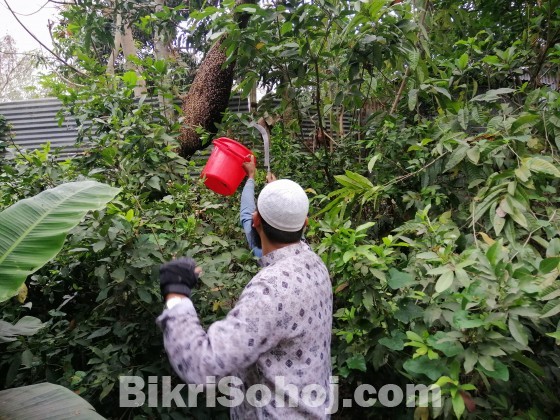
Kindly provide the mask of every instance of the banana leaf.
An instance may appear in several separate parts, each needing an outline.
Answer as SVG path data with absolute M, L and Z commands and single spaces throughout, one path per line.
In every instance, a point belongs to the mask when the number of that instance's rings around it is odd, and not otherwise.
M 80 419 L 103 420 L 104 418 L 98 414 L 88 402 L 70 390 L 59 385 L 48 383 L 43 383 L 0 391 L 0 419 L 13 420 L 49 420 Z
M 26 278 L 56 256 L 62 247 L 68 232 L 79 223 L 88 211 L 101 209 L 121 190 L 93 181 L 82 181 L 63 184 L 45 191 L 33 197 L 19 201 L 0 213 L 0 303 L 15 295 Z
M 0 344 L 15 341 L 18 336 L 32 336 L 46 325 L 39 319 L 31 316 L 24 316 L 14 325 L 6 321 L 0 320 Z

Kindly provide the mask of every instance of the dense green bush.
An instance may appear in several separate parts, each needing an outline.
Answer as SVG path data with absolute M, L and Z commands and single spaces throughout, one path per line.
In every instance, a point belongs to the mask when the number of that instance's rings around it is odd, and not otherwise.
M 371 380 L 370 368 L 383 373 L 383 383 L 403 383 L 406 379 L 420 383 L 441 385 L 446 396 L 443 413 L 461 415 L 467 407 L 482 417 L 522 414 L 523 418 L 553 417 L 558 407 L 557 387 L 560 370 L 557 346 L 560 305 L 557 276 L 560 259 L 560 218 L 558 214 L 560 171 L 556 158 L 560 133 L 556 124 L 560 95 L 545 88 L 524 95 L 511 89 L 487 92 L 466 103 L 457 103 L 458 113 L 449 112 L 413 130 L 390 118 L 384 121 L 401 141 L 395 154 L 402 153 L 401 165 L 417 175 L 374 185 L 370 179 L 383 182 L 389 170 L 383 148 L 386 138 L 384 130 L 379 131 L 380 154 L 369 163 L 369 179 L 353 171 L 336 177 L 342 188 L 329 194 L 331 200 L 314 229 L 325 234 L 318 249 L 328 264 L 336 283 L 336 355 L 339 372 L 354 382 Z M 372 242 L 372 224 L 379 218 L 388 197 L 401 212 L 393 212 L 393 234 Z M 514 112 L 511 100 L 500 95 L 511 94 L 524 104 Z M 475 135 L 468 132 L 472 123 L 486 128 Z M 459 115 L 468 110 L 470 114 L 464 121 Z
M 35 336 L 6 345 L 1 357 L 2 388 L 46 380 L 67 386 L 92 402 L 103 415 L 119 417 L 125 412 L 118 408 L 118 376 L 123 375 L 144 376 L 170 374 L 155 319 L 162 309 L 157 272 L 159 264 L 178 255 L 192 255 L 204 268 L 204 288 L 193 295 L 202 319 L 211 322 L 230 308 L 232 300 L 257 268 L 256 262 L 243 244 L 244 237 L 238 223 L 237 196 L 225 200 L 208 191 L 192 172 L 197 170 L 173 151 L 175 142 L 167 133 L 160 115 L 151 113 L 152 105 L 130 102 L 130 91 L 124 84 L 119 92 L 95 92 L 105 100 L 85 105 L 84 112 L 106 113 L 108 108 L 120 110 L 114 118 L 98 119 L 89 129 L 96 133 L 96 142 L 84 155 L 61 163 L 47 146 L 42 150 L 20 155 L 4 164 L 2 178 L 2 207 L 71 178 L 101 179 L 105 182 L 122 188 L 122 192 L 105 210 L 92 213 L 71 232 L 64 248 L 54 261 L 30 278 L 28 302 L 22 306 L 11 304 L 3 306 L 3 318 L 11 321 L 26 313 L 37 316 L 50 325 Z M 165 417 L 165 408 L 159 415 Z

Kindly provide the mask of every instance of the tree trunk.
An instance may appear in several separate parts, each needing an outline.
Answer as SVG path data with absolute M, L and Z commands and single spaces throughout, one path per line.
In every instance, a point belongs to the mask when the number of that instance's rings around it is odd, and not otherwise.
M 222 46 L 224 40 L 227 35 L 223 35 L 209 51 L 203 60 L 196 74 L 192 84 L 188 92 L 183 98 L 182 108 L 184 117 L 179 139 L 180 145 L 180 156 L 189 157 L 195 152 L 206 147 L 197 133 L 198 128 L 213 134 L 217 131 L 215 124 L 222 120 L 222 114 L 227 108 L 233 84 L 235 61 L 224 67 L 227 58 Z M 235 16 L 238 26 L 242 29 L 246 27 L 250 16 L 243 12 Z M 256 4 L 256 0 L 237 0 L 236 5 L 244 4 Z
M 154 53 L 157 60 L 169 60 L 171 56 L 170 48 L 168 39 L 168 35 L 164 29 L 156 29 L 154 36 Z M 164 95 L 159 89 L 158 102 L 163 114 L 167 120 L 174 120 L 173 104 L 172 100 Z M 165 91 L 169 91 L 171 83 L 169 75 L 165 74 L 161 83 Z M 156 4 L 155 9 L 156 13 L 162 11 L 164 5 L 165 7 L 166 0 L 156 0 L 155 3 Z
M 130 56 L 137 56 L 137 51 L 130 23 L 124 23 L 124 32 L 123 27 L 122 15 L 117 9 L 118 5 L 116 0 L 114 3 L 114 8 L 116 15 L 116 25 L 114 37 L 114 46 L 108 61 L 106 73 L 111 74 L 115 73 L 114 65 L 121 49 L 121 47 L 125 61 L 125 69 L 134 71 L 137 73 L 141 73 L 142 69 L 127 59 Z M 145 81 L 143 78 L 139 77 L 134 92 L 136 98 L 147 92 L 146 91 Z

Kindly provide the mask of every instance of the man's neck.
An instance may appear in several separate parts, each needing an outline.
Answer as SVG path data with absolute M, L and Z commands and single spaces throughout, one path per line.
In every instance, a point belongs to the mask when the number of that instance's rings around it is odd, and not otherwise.
M 272 252 L 282 248 L 296 244 L 298 242 L 288 243 L 273 243 L 265 240 L 262 244 L 262 255 L 264 256 Z

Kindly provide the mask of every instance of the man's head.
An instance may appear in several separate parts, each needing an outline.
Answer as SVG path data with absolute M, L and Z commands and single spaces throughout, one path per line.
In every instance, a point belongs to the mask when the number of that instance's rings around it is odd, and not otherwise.
M 309 208 L 309 201 L 306 194 L 300 185 L 290 180 L 284 179 L 269 183 L 265 186 L 259 195 L 257 202 L 257 213 L 254 217 L 254 225 L 260 235 L 264 234 L 269 242 L 276 244 L 287 244 L 297 242 L 301 239 L 302 233 L 307 221 L 307 216 Z

